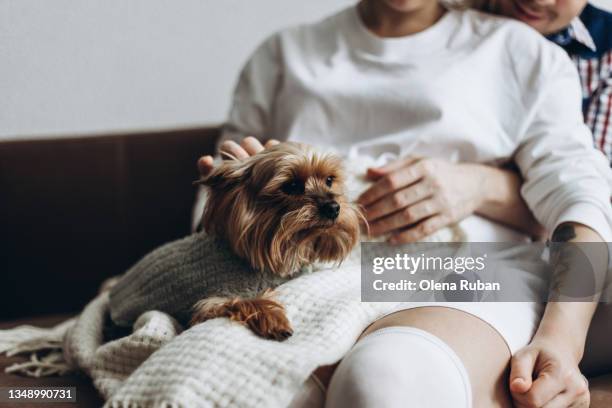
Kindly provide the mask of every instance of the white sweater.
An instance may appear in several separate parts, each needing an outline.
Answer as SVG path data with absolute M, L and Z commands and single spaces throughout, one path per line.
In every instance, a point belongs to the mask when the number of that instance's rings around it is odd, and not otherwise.
M 303 142 L 336 150 L 349 157 L 369 156 L 381 162 L 409 154 L 422 155 L 458 161 L 498 164 L 514 159 L 525 180 L 521 193 L 538 220 L 551 231 L 562 221 L 582 222 L 596 231 L 607 241 L 612 241 L 612 212 L 610 206 L 610 170 L 602 154 L 594 148 L 588 128 L 583 123 L 578 75 L 565 52 L 522 23 L 471 11 L 449 11 L 433 26 L 423 32 L 400 38 L 379 38 L 364 26 L 354 6 L 317 23 L 288 29 L 269 37 L 253 54 L 240 76 L 223 139 L 239 139 L 247 135 Z M 466 229 L 474 232 L 468 237 L 472 241 L 502 239 L 499 226 L 479 234 L 469 224 Z M 481 220 L 480 231 L 488 230 Z

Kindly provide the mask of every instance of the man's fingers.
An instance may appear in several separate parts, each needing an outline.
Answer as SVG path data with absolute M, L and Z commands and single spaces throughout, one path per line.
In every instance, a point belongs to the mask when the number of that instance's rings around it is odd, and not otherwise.
M 581 373 L 575 372 L 567 382 L 565 391 L 557 395 L 542 407 L 544 408 L 588 408 L 590 403 L 590 397 L 587 380 Z
M 369 168 L 367 171 L 366 177 L 372 180 L 374 180 L 380 177 L 393 172 L 417 162 L 421 158 L 414 156 L 407 156 L 407 157 L 394 161 L 384 166 L 373 168 Z
M 358 198 L 358 203 L 365 206 L 369 205 L 390 193 L 412 184 L 423 177 L 422 169 L 418 166 L 411 166 L 388 174 L 380 178 Z
M 270 139 L 264 144 L 264 148 L 266 148 L 266 149 L 276 145 L 280 144 L 280 141 L 279 141 L 275 139 Z
M 522 349 L 511 359 L 511 369 L 509 381 L 510 391 L 514 394 L 524 394 L 532 387 L 532 375 L 538 355 L 537 351 L 530 349 Z
M 212 170 L 214 167 L 214 160 L 212 156 L 208 155 L 207 155 L 200 158 L 197 163 L 198 170 L 201 176 L 204 177 L 208 175 Z
M 518 401 L 523 401 L 534 406 L 542 407 L 564 391 L 566 386 L 561 377 L 560 373 L 555 370 L 551 370 L 538 373 L 538 377 L 534 380 L 530 389 L 524 394 L 518 397 Z
M 225 156 L 234 159 L 240 160 L 248 158 L 249 156 L 248 152 L 234 141 L 226 141 L 221 144 L 220 149 L 221 156 Z
M 240 146 L 250 155 L 248 156 L 252 156 L 258 153 L 264 149 L 264 147 L 260 142 L 259 140 L 252 136 L 248 136 L 241 140 Z
M 370 224 L 370 235 L 377 236 L 405 227 L 410 224 L 414 224 L 422 220 L 435 214 L 438 209 L 435 202 L 432 200 L 424 200 L 390 215 L 380 219 Z
M 588 392 L 582 394 L 577 396 L 571 394 L 567 392 L 562 392 L 564 393 L 559 394 L 550 401 L 541 407 L 544 408 L 588 408 L 590 405 L 590 396 Z
M 443 215 L 436 215 L 425 220 L 413 227 L 411 227 L 390 237 L 389 243 L 394 245 L 415 242 L 424 238 L 442 228 L 450 224 L 450 219 Z

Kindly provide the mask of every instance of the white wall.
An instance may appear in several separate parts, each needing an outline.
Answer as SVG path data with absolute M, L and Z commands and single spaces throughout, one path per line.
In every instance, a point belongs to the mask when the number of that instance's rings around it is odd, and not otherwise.
M 352 2 L 351 0 L 33 0 L 0 0 L 0 138 L 34 135 L 64 134 L 197 125 L 218 123 L 225 118 L 229 105 L 230 95 L 240 68 L 258 43 L 270 33 L 284 26 L 318 19 Z
M 609 10 L 612 10 L 612 0 L 590 0 L 591 3 L 600 7 L 605 8 Z
M 215 124 L 223 120 L 227 112 L 232 89 L 239 69 L 255 46 L 268 34 L 279 28 L 299 22 L 315 20 L 357 0 L 37 0 L 0 0 L 0 139 L 18 138 L 42 135 L 58 135 Z M 612 9 L 612 0 L 597 0 L 596 3 Z

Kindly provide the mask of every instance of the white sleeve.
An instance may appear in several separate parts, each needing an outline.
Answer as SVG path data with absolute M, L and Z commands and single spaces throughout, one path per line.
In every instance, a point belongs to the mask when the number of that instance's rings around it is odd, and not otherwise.
M 554 61 L 546 71 L 545 85 L 536 91 L 541 93 L 528 116 L 523 139 L 515 155 L 515 161 L 524 177 L 524 183 L 521 191 L 524 198 L 537 219 L 551 232 L 561 223 L 570 221 L 583 224 L 594 230 L 607 242 L 612 242 L 612 211 L 610 202 L 612 173 L 604 155 L 593 146 L 591 133 L 583 121 L 580 104 L 581 96 L 576 69 L 564 54 L 561 58 L 557 52 Z
M 234 91 L 229 115 L 227 121 L 224 125 L 219 144 L 226 140 L 238 141 L 247 136 L 253 136 L 262 141 L 271 137 L 270 126 L 272 112 L 278 84 L 280 80 L 281 70 L 279 55 L 279 35 L 275 34 L 263 42 L 256 50 L 243 68 Z
M 221 143 L 226 140 L 233 140 L 238 142 L 246 136 L 254 136 L 262 141 L 270 137 L 270 118 L 281 70 L 278 58 L 278 35 L 273 35 L 261 44 L 247 62 L 240 75 L 234 92 L 228 119 L 223 126 L 221 135 L 216 147 L 217 152 Z M 192 211 L 191 232 L 195 232 L 200 224 L 202 215 L 206 200 L 206 190 L 200 186 L 196 194 L 196 199 Z

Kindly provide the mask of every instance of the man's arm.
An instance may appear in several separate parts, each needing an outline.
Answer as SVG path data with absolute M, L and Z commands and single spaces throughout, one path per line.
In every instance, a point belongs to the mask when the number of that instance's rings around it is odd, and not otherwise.
M 545 230 L 535 218 L 522 197 L 520 191 L 523 181 L 520 175 L 516 172 L 512 170 L 483 165 L 474 165 L 477 169 L 482 187 L 482 196 L 481 205 L 476 209 L 476 213 L 490 219 L 509 226 L 525 233 L 535 238 L 539 238 L 545 235 Z
M 537 331 L 530 344 L 515 354 L 511 363 L 510 388 L 515 404 L 520 407 L 542 406 L 553 401 L 566 406 L 583 398 L 588 401 L 588 384 L 580 372 L 578 365 L 583 355 L 588 327 L 598 303 L 599 295 L 607 273 L 608 257 L 607 246 L 599 235 L 588 227 L 575 223 L 565 223 L 557 227 L 553 235 L 551 245 L 552 278 L 551 293 L 552 298 L 557 300 L 548 303 Z M 575 275 L 584 275 L 592 272 L 594 277 L 590 301 L 581 301 L 577 302 L 561 301 L 568 282 L 574 282 Z M 583 282 L 588 276 L 581 276 Z M 585 255 L 589 263 L 584 263 Z M 588 264 L 590 270 L 584 270 Z M 576 247 L 569 243 L 577 243 Z
M 580 361 L 583 354 L 587 331 L 598 302 L 606 278 L 608 262 L 608 248 L 599 234 L 584 225 L 573 223 L 566 223 L 559 226 L 555 231 L 551 239 L 552 276 L 551 293 L 552 301 L 548 303 L 535 338 L 543 337 L 551 339 L 562 337 L 576 361 Z M 574 289 L 579 293 L 591 297 L 591 301 L 568 302 L 563 299 L 564 294 Z M 587 281 L 590 293 L 583 291 L 584 287 L 572 288 L 567 286 Z M 562 331 L 564 336 L 558 336 Z

